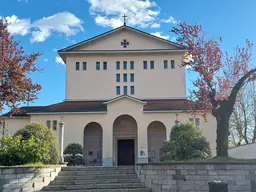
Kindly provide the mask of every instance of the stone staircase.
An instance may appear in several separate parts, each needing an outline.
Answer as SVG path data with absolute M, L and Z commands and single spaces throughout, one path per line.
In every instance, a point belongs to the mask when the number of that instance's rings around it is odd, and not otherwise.
M 137 176 L 135 172 L 134 166 L 120 166 L 118 167 L 63 167 L 60 172 L 58 176 L 56 176 L 55 180 L 50 182 L 51 183 L 40 191 L 69 192 L 151 192 L 152 190 L 145 187 L 145 185 L 141 183 Z

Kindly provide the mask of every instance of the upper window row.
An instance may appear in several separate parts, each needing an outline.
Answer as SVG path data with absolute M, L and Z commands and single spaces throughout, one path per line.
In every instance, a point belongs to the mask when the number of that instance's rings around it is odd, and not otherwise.
M 170 68 L 173 69 L 175 68 L 175 60 L 171 60 L 170 63 Z M 168 61 L 166 60 L 164 60 L 164 69 L 168 69 L 169 67 L 168 68 L 169 64 L 168 66 Z
M 116 70 L 120 70 L 121 68 L 121 63 L 122 62 L 118 61 L 116 63 Z M 127 70 L 128 66 L 127 65 L 127 61 L 123 61 L 123 70 Z M 130 61 L 130 69 L 133 70 L 134 68 L 134 61 Z
M 101 65 L 100 62 L 96 62 L 96 70 L 100 70 L 101 69 Z M 81 63 L 84 64 L 82 66 L 84 71 L 87 70 L 87 63 L 85 62 Z M 76 69 L 77 71 L 80 70 L 80 62 L 76 62 Z M 105 62 L 107 61 L 103 62 L 103 70 L 107 70 L 107 62 Z

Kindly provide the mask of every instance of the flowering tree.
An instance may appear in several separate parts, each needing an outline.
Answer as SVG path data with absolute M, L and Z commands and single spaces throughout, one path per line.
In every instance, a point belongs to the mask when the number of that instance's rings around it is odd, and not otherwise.
M 31 73 L 39 70 L 34 63 L 40 54 L 41 53 L 34 53 L 29 55 L 25 54 L 23 47 L 20 47 L 18 42 L 13 39 L 7 29 L 8 25 L 4 20 L 0 19 L 0 112 L 4 106 L 10 107 L 12 112 L 15 112 L 19 110 L 18 108 L 19 104 L 37 99 L 37 95 L 41 87 L 39 84 L 34 84 L 30 76 Z
M 246 47 L 242 48 L 236 47 L 235 52 L 233 57 L 229 57 L 228 53 L 223 53 L 220 47 L 221 39 L 218 41 L 213 38 L 206 39 L 205 34 L 201 26 L 195 25 L 189 25 L 185 23 L 180 23 L 178 26 L 173 28 L 172 32 L 178 35 L 177 42 L 187 48 L 187 52 L 182 61 L 182 66 L 187 67 L 198 73 L 198 77 L 194 83 L 195 90 L 192 90 L 190 94 L 195 103 L 192 107 L 193 111 L 202 113 L 205 119 L 206 117 L 207 111 L 211 110 L 212 115 L 216 118 L 217 122 L 217 157 L 227 157 L 228 155 L 229 120 L 233 110 L 237 97 L 239 91 L 247 82 L 255 80 L 256 72 L 255 64 L 252 69 L 249 69 L 249 64 L 251 60 L 251 50 L 253 45 L 247 39 L 246 43 Z

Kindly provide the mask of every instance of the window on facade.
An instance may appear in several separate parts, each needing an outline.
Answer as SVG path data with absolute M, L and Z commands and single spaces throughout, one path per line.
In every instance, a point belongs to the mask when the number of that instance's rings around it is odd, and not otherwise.
M 107 70 L 107 62 L 103 62 L 103 70 Z
M 117 61 L 116 64 L 116 70 L 120 70 L 120 61 Z
M 78 71 L 80 68 L 80 62 L 76 62 L 76 70 Z
M 144 61 L 143 64 L 143 68 L 146 69 L 147 69 L 147 61 Z
M 195 118 L 195 123 L 197 127 L 200 125 L 200 119 L 199 118 Z
M 116 82 L 120 82 L 120 74 L 116 74 Z
M 134 68 L 134 61 L 130 61 L 130 69 L 133 70 Z
M 83 69 L 84 71 L 87 70 L 87 63 L 85 62 L 83 62 Z
M 171 60 L 171 69 L 174 69 L 175 67 L 175 60 Z
M 53 120 L 53 130 L 57 130 L 57 120 Z
M 150 69 L 154 69 L 154 61 L 150 61 Z
M 46 122 L 47 127 L 50 129 L 51 127 L 51 122 L 52 121 L 48 120 Z
M 100 70 L 100 62 L 96 62 L 96 70 Z
M 124 85 L 123 90 L 124 95 L 127 95 L 127 86 L 125 86 Z
M 168 61 L 166 60 L 164 60 L 164 69 L 167 69 L 168 67 Z
M 120 86 L 116 86 L 116 94 L 119 95 L 120 95 Z
M 130 75 L 130 82 L 134 82 L 134 74 L 132 72 Z
M 132 86 L 131 85 L 130 90 L 131 95 L 134 95 L 135 89 L 134 91 L 134 86 Z
M 123 82 L 127 82 L 127 74 L 123 74 Z
M 124 61 L 123 64 L 123 69 L 126 70 L 127 68 L 127 61 Z

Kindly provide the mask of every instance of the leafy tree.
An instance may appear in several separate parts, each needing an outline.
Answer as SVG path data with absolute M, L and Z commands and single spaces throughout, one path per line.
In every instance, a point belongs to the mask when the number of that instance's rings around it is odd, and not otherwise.
M 0 99 L 0 112 L 5 105 L 10 108 L 12 112 L 11 114 L 19 111 L 18 106 L 22 103 L 28 102 L 37 99 L 37 95 L 41 87 L 38 83 L 33 83 L 31 77 L 31 73 L 40 70 L 35 66 L 35 62 L 41 54 L 39 53 L 25 54 L 23 47 L 19 46 L 19 42 L 15 41 L 13 37 L 11 37 L 7 29 L 8 25 L 3 19 L 0 19 Z
M 190 92 L 191 98 L 192 100 L 196 101 L 192 108 L 194 112 L 202 112 L 205 119 L 207 110 L 211 110 L 212 114 L 217 119 L 217 149 L 216 147 L 218 157 L 228 157 L 229 122 L 237 97 L 238 92 L 243 86 L 245 84 L 250 81 L 255 81 L 256 68 L 254 64 L 253 69 L 249 69 L 249 65 L 251 60 L 251 54 L 252 44 L 247 39 L 245 48 L 236 47 L 234 57 L 230 57 L 227 53 L 223 53 L 220 47 L 220 43 L 222 39 L 218 41 L 213 38 L 206 39 L 204 31 L 201 26 L 195 25 L 191 25 L 184 23 L 180 23 L 177 27 L 172 28 L 172 32 L 178 35 L 177 42 L 185 47 L 187 51 L 182 61 L 182 66 L 188 67 L 194 72 L 198 73 L 198 79 L 193 83 L 196 89 Z
M 41 123 L 31 123 L 24 128 L 20 130 L 17 131 L 14 135 L 14 136 L 18 136 L 21 135 L 24 140 L 31 138 L 33 136 L 43 141 L 46 141 L 50 143 L 50 154 L 51 158 L 48 160 L 43 162 L 43 163 L 48 164 L 58 164 L 60 161 L 60 154 L 59 150 L 58 139 L 53 131 L 53 130 L 50 129 L 45 125 Z
M 68 155 L 64 157 L 64 161 L 69 163 L 67 164 L 73 166 L 76 165 L 82 165 L 84 162 L 84 158 L 82 157 L 83 151 L 83 149 L 81 145 L 77 143 L 72 143 L 70 144 L 65 148 L 64 153 L 66 155 Z
M 187 123 L 183 124 L 175 125 L 172 129 L 170 135 L 170 140 L 167 142 L 165 144 L 161 149 L 162 153 L 161 157 L 161 161 L 174 160 L 180 161 L 183 160 L 202 159 L 206 159 L 211 157 L 211 151 L 209 142 L 206 139 L 203 135 L 201 131 L 198 127 L 196 127 L 194 123 Z

